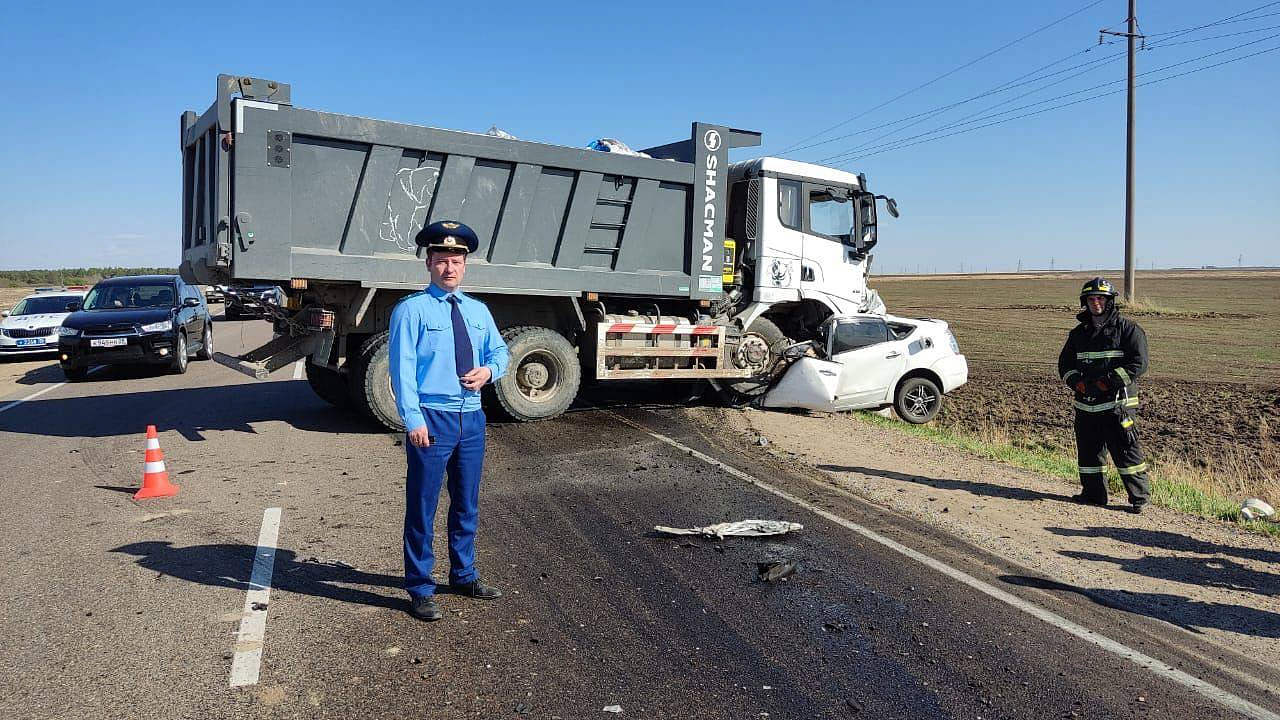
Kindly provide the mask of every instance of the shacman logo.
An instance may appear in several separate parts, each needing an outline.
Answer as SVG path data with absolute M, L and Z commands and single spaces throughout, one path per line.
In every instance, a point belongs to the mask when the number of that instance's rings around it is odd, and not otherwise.
M 721 137 L 717 130 L 711 129 L 704 134 L 704 144 L 709 152 L 706 156 L 705 163 L 703 223 L 701 264 L 700 269 L 703 273 L 713 273 L 713 257 L 712 252 L 715 247 L 716 205 L 716 192 L 718 157 L 715 152 L 721 146 Z

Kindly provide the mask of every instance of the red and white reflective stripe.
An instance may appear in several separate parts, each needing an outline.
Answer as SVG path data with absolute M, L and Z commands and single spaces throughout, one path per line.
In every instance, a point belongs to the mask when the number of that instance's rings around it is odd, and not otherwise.
M 607 328 L 606 332 L 611 334 L 626 333 L 663 335 L 674 334 L 685 335 L 689 334 L 698 335 L 704 335 L 717 334 L 719 326 L 710 325 L 672 324 L 661 324 L 653 325 L 634 323 L 614 323 Z
M 147 450 L 159 450 L 160 448 L 158 437 L 156 438 L 147 438 L 145 448 Z

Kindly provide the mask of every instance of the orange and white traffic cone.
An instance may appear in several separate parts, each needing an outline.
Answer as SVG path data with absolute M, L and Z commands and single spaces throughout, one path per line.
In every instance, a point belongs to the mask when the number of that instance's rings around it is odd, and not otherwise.
M 169 483 L 163 452 L 160 448 L 157 432 L 154 424 L 147 427 L 144 471 L 142 488 L 133 495 L 133 499 L 141 499 L 171 496 L 177 494 L 179 487 Z

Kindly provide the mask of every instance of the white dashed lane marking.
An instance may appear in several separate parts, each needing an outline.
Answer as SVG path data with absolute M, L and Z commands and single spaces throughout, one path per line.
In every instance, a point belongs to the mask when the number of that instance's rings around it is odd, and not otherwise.
M 230 672 L 229 687 L 236 687 L 257 684 L 259 677 L 273 572 L 282 508 L 266 508 L 264 514 L 235 648 Z

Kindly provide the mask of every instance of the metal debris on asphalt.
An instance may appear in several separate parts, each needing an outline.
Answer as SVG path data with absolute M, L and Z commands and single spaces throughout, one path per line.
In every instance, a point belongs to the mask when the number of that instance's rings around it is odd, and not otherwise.
M 683 528 L 674 528 L 663 526 L 655 526 L 653 531 L 666 535 L 700 535 L 704 537 L 718 539 L 728 536 L 747 536 L 754 537 L 779 535 L 804 529 L 802 524 L 776 520 L 747 519 L 733 522 L 723 522 L 703 527 Z
M 757 562 L 757 579 L 761 581 L 770 583 L 785 579 L 795 574 L 798 568 L 798 563 L 794 560 L 782 561 Z
M 619 705 L 608 705 L 601 710 L 604 712 L 619 714 L 623 713 L 623 708 Z

